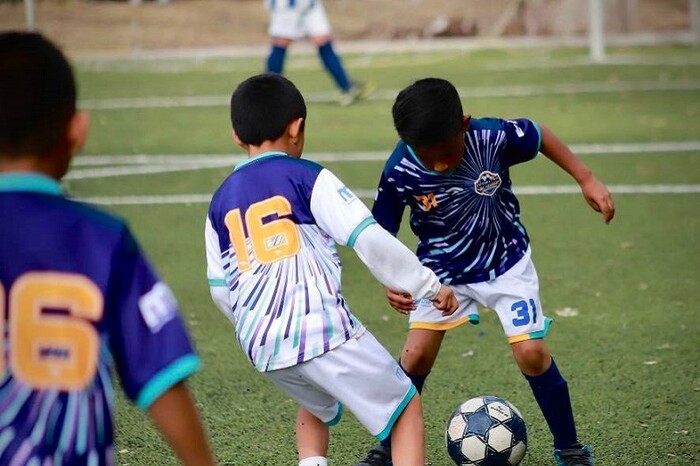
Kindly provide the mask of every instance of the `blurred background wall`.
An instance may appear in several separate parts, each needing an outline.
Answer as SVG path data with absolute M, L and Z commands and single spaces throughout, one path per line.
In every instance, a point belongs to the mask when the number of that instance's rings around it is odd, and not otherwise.
M 71 53 L 123 52 L 169 48 L 252 46 L 267 44 L 267 15 L 261 0 L 0 0 L 0 30 L 26 28 L 26 3 L 33 3 L 35 27 L 57 41 Z M 572 38 L 587 34 L 589 0 L 324 0 L 333 25 L 335 37 L 340 41 L 445 38 L 489 38 L 509 36 Z M 600 0 L 604 14 L 604 30 L 607 37 L 655 37 L 659 39 L 674 37 L 680 40 L 695 40 L 698 33 L 691 33 L 693 22 L 691 12 L 700 0 Z

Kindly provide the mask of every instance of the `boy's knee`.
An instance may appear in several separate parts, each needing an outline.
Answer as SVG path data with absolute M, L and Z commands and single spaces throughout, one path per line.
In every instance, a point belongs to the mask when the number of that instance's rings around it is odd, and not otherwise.
M 432 367 L 435 358 L 425 352 L 423 347 L 413 346 L 411 347 L 406 347 L 403 349 L 400 361 L 402 369 L 409 374 L 423 375 L 429 373 Z
M 521 371 L 527 375 L 532 376 L 536 376 L 545 372 L 549 367 L 551 363 L 551 357 L 549 352 L 541 339 L 529 340 L 512 344 L 512 352 Z

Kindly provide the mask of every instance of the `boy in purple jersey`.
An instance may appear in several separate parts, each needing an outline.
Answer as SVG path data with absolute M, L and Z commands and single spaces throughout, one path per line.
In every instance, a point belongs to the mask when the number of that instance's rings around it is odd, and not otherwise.
M 372 212 L 379 224 L 396 235 L 405 207 L 410 208 L 410 225 L 419 240 L 417 253 L 422 262 L 454 289 L 461 306 L 452 316 L 444 317 L 430 313 L 431 305 L 405 293 L 387 289 L 388 302 L 397 310 L 410 311 L 410 328 L 400 360 L 401 365 L 420 392 L 438 354 L 445 332 L 466 322 L 479 323 L 477 303 L 494 310 L 498 315 L 517 363 L 529 384 L 554 437 L 554 455 L 557 466 L 592 466 L 593 459 L 590 447 L 579 444 L 567 385 L 543 341 L 551 321 L 542 314 L 537 274 L 530 258 L 529 238 L 520 219 L 519 204 L 511 189 L 509 167 L 532 159 L 540 152 L 557 164 L 577 181 L 587 202 L 609 222 L 614 216 L 614 204 L 608 190 L 574 154 L 547 128 L 527 119 L 472 118 L 464 115 L 458 93 L 452 84 L 442 79 L 428 78 L 416 82 L 400 92 L 393 106 L 394 125 L 401 139 L 384 168 Z M 390 444 L 385 442 L 372 449 L 360 466 L 390 464 Z
M 183 381 L 200 366 L 169 287 L 158 278 L 123 221 L 87 205 L 65 198 L 58 181 L 66 174 L 72 155 L 82 147 L 88 133 L 88 114 L 76 110 L 76 88 L 71 68 L 62 53 L 41 35 L 17 32 L 0 33 L 0 226 L 0 437 L 0 464 L 17 466 L 32 465 L 114 465 L 114 446 L 112 369 L 115 365 L 125 394 L 148 414 L 185 465 L 200 466 L 214 465 L 196 405 Z
M 239 344 L 253 366 L 298 403 L 296 431 L 299 466 L 326 466 L 330 426 L 339 422 L 345 407 L 352 412 L 366 429 L 380 440 L 391 437 L 394 445 L 394 463 L 398 466 L 423 466 L 425 445 L 422 408 L 416 389 L 394 359 L 352 313 L 341 292 L 341 265 L 335 243 L 351 247 L 381 283 L 433 303 L 435 314 L 449 315 L 458 308 L 453 294 L 407 247 L 376 224 L 368 208 L 333 173 L 316 163 L 301 159 L 305 136 L 306 106 L 300 91 L 285 77 L 271 73 L 251 77 L 237 87 L 231 98 L 231 116 L 234 140 L 248 153 L 249 159 L 239 164 L 214 193 L 205 224 L 208 281 L 214 303 L 232 322 Z

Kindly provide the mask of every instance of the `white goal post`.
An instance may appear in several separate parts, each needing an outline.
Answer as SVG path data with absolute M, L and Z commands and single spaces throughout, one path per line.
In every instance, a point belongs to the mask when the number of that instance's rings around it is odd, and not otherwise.
M 25 16 L 26 27 L 28 31 L 35 31 L 35 21 L 34 4 L 34 0 L 24 0 Z
M 589 0 L 588 4 L 589 8 L 589 26 L 588 30 L 589 54 L 591 61 L 596 62 L 605 62 L 604 31 L 604 23 L 603 0 Z

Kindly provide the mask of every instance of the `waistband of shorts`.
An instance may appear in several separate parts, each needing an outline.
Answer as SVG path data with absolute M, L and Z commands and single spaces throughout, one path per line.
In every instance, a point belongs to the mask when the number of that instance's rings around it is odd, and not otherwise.
M 511 256 L 497 267 L 485 270 L 469 273 L 462 274 L 457 280 L 445 280 L 445 284 L 455 285 L 475 283 L 494 280 L 496 278 L 502 275 L 512 268 L 516 264 L 527 254 L 530 249 L 529 244 L 525 249 L 521 250 L 519 254 Z

